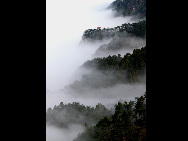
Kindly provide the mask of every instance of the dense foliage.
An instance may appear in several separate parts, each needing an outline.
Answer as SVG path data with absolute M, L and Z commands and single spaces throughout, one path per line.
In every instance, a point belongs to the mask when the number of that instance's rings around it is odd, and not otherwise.
M 102 39 L 116 36 L 123 37 L 121 36 L 126 36 L 127 34 L 127 33 L 131 35 L 129 36 L 145 37 L 146 29 L 146 21 L 144 20 L 142 21 L 138 21 L 140 22 L 129 24 L 131 23 L 125 23 L 121 25 L 123 26 L 119 26 L 112 28 L 95 29 L 87 29 L 84 33 L 82 37 L 83 40 L 91 40 L 89 41 L 98 40 L 102 40 Z
M 83 64 L 83 68 L 84 67 L 95 69 L 101 71 L 107 75 L 108 75 L 109 72 L 113 72 L 113 73 L 115 77 L 114 77 L 116 82 L 120 82 L 124 83 L 128 81 L 130 82 L 132 81 L 136 81 L 138 78 L 138 76 L 144 74 L 146 65 L 146 46 L 139 49 L 134 49 L 132 54 L 128 53 L 122 57 L 121 56 L 119 53 L 117 57 L 116 55 L 100 58 L 95 58 L 92 60 L 88 61 Z
M 68 103 L 69 104 L 63 104 L 63 102 L 61 102 L 60 105 L 56 106 L 56 104 L 53 109 L 49 107 L 46 113 L 46 123 L 49 124 L 65 128 L 69 126 L 67 125 L 74 124 L 87 125 L 91 125 L 96 124 L 99 120 L 105 116 L 107 116 L 111 115 L 111 111 L 106 108 L 105 107 L 105 106 L 99 103 L 100 104 L 97 104 L 95 108 L 93 107 L 81 105 L 80 104 L 79 102 L 73 102 L 72 104 Z
M 118 102 L 118 103 L 115 107 L 115 112 L 116 113 L 111 116 L 106 116 L 102 119 L 94 126 L 87 127 L 84 132 L 80 133 L 74 140 L 75 141 L 120 141 L 124 139 L 122 138 L 126 138 L 127 141 L 145 141 L 146 139 L 146 92 L 145 95 L 140 97 L 134 98 L 137 100 L 128 102 L 126 100 L 124 103 Z
M 142 18 L 145 17 L 146 17 L 146 0 L 115 0 L 115 1 L 111 3 L 111 5 L 107 8 L 110 8 L 116 11 L 117 11 L 117 13 L 124 16 L 137 15 Z
M 93 89 L 104 88 L 115 86 L 119 84 L 131 84 L 137 82 L 144 82 L 145 80 L 146 64 L 146 46 L 139 49 L 134 49 L 132 54 L 128 53 L 123 57 L 122 58 L 120 54 L 106 57 L 96 58 L 87 61 L 81 66 L 90 70 L 91 70 L 90 73 L 86 74 L 83 75 L 80 80 L 77 80 L 72 83 L 66 87 L 65 88 L 64 90 L 67 90 L 68 93 L 70 93 L 75 96 L 79 94 L 89 96 L 90 93 Z

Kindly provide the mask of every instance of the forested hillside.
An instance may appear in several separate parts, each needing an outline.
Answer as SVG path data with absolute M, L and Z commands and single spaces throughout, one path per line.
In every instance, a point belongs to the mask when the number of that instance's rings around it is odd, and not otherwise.
M 146 39 L 146 21 L 144 20 L 142 21 L 138 21 L 140 22 L 129 24 L 131 23 L 126 24 L 126 23 L 121 25 L 123 26 L 119 26 L 112 28 L 103 28 L 102 30 L 100 29 L 89 29 L 84 32 L 82 39 L 85 42 L 93 42 L 97 40 L 109 39 L 112 38 L 112 39 L 109 43 L 101 45 L 97 50 L 96 49 L 95 55 L 101 56 L 105 54 L 113 54 L 113 52 L 118 51 L 120 51 L 128 49 L 135 49 L 140 48 L 146 45 L 145 41 Z
M 130 75 L 134 76 L 134 72 L 143 71 L 141 70 L 145 69 L 146 63 L 146 46 L 139 49 L 134 49 L 132 54 L 128 53 L 122 57 L 121 56 L 119 53 L 117 57 L 116 55 L 111 56 L 109 55 L 108 57 L 94 58 L 93 60 L 89 60 L 84 63 L 83 66 L 84 67 L 95 69 L 101 71 L 109 70 L 122 71 L 128 73 L 130 72 L 131 73 Z
M 134 49 L 133 54 L 128 53 L 122 57 L 121 57 L 120 53 L 117 57 L 116 55 L 100 58 L 95 58 L 84 63 L 82 67 L 84 67 L 92 70 L 91 73 L 83 75 L 81 80 L 77 81 L 76 81 L 67 87 L 67 89 L 71 89 L 73 91 L 77 92 L 81 92 L 85 90 L 86 89 L 109 87 L 113 86 L 117 84 L 121 84 L 132 83 L 141 81 L 140 79 L 144 77 L 145 76 L 146 62 L 146 47 L 142 47 L 141 49 Z
M 62 128 L 66 128 L 71 124 L 78 124 L 88 126 L 88 125 L 90 126 L 95 124 L 101 119 L 105 116 L 107 116 L 111 115 L 112 111 L 108 110 L 105 106 L 100 103 L 95 106 L 97 107 L 85 106 L 82 103 L 82 105 L 78 102 L 76 102 L 65 104 L 62 102 L 57 106 L 55 105 L 53 109 L 49 107 L 46 113 L 46 123 L 49 125 L 53 125 Z
M 142 141 L 146 139 L 146 92 L 145 95 L 140 97 L 134 98 L 137 100 L 135 101 L 128 101 L 130 102 L 125 101 L 124 103 L 118 102 L 119 103 L 115 105 L 115 114 L 114 114 L 110 116 L 106 116 L 102 119 L 94 126 L 86 127 L 85 131 L 79 134 L 74 140 L 75 141 L 119 141 L 123 140 L 123 138 L 127 140 L 128 141 Z
M 120 26 L 119 26 L 112 28 L 107 28 L 99 29 L 101 28 L 95 29 L 88 29 L 84 31 L 82 38 L 82 40 L 87 41 L 101 40 L 107 38 L 113 37 L 116 36 L 120 37 L 124 37 L 128 34 L 133 37 L 133 36 L 142 37 L 144 38 L 145 37 L 146 29 L 146 21 L 144 20 L 142 21 L 137 22 L 139 23 L 135 23 L 129 24 L 131 23 L 125 23 Z
M 146 17 L 146 0 L 115 0 L 108 8 L 115 10 L 117 13 L 123 15 L 123 16 L 138 15 L 138 16 L 144 18 L 142 17 Z

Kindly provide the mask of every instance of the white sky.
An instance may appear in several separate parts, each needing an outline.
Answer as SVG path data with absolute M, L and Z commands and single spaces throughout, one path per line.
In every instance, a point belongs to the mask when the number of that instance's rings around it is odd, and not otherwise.
M 102 9 L 110 4 L 114 0 L 78 0 L 74 0 L 70 1 L 66 0 L 47 0 L 46 5 L 46 25 L 47 37 L 47 48 L 50 48 L 54 46 L 54 45 L 58 45 L 67 40 L 69 40 L 78 35 L 83 33 L 83 31 L 89 28 L 96 28 L 96 26 L 103 26 L 108 25 L 104 23 L 104 15 L 106 16 L 110 16 L 109 13 L 110 15 L 109 11 L 108 13 L 102 10 Z M 73 33 L 74 29 L 76 32 L 75 31 L 73 36 Z M 101 10 L 102 11 L 97 11 L 97 10 Z

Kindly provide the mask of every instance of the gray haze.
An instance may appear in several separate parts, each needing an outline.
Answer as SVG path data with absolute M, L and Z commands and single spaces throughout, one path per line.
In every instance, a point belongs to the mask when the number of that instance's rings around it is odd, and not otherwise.
M 146 46 L 146 39 L 144 39 L 140 37 L 134 37 L 134 38 L 127 36 L 123 37 L 123 38 L 115 36 L 109 43 L 101 45 L 95 52 L 94 55 L 94 57 L 106 57 L 110 55 L 113 56 L 111 55 L 116 55 L 121 54 L 121 56 L 123 56 L 127 53 L 131 53 L 132 54 L 134 49 L 139 49 Z M 118 48 L 116 47 L 120 46 L 120 48 Z M 116 48 L 114 48 L 115 46 Z
M 71 125 L 66 129 L 61 129 L 54 126 L 48 125 L 46 127 L 46 141 L 72 141 L 77 135 L 79 133 L 84 130 L 84 127 L 83 126 L 74 124 L 75 125 Z
M 85 61 L 91 59 L 96 56 L 92 56 L 101 44 L 108 43 L 112 40 L 106 40 L 101 42 L 97 42 L 93 44 L 89 43 L 82 44 L 80 43 L 83 32 L 87 29 L 92 28 L 92 29 L 101 26 L 101 28 L 106 27 L 114 27 L 122 24 L 123 23 L 132 23 L 136 21 L 131 20 L 131 17 L 119 17 L 113 18 L 113 12 L 110 10 L 103 10 L 114 0 L 94 0 L 96 1 L 80 0 L 79 2 L 75 0 L 73 1 L 55 0 L 53 1 L 47 0 L 47 5 L 46 16 L 47 20 L 46 29 L 47 33 L 46 38 L 46 47 L 47 45 L 46 54 L 46 107 L 52 107 L 55 105 L 59 104 L 60 101 L 68 102 L 65 94 L 59 95 L 57 92 L 65 86 L 70 84 L 80 76 L 74 74 L 78 74 L 78 67 L 82 65 Z M 57 102 L 55 99 L 58 97 Z
M 53 105 L 58 105 L 62 102 L 67 103 L 71 103 L 75 101 L 79 101 L 82 104 L 90 106 L 94 106 L 98 103 L 102 103 L 104 105 L 108 105 L 108 108 L 111 108 L 113 104 L 117 101 L 121 99 L 134 99 L 135 96 L 139 96 L 143 95 L 146 90 L 144 81 L 133 85 L 118 84 L 112 87 L 95 89 L 87 89 L 82 93 L 76 93 L 72 91 L 68 91 L 63 88 L 69 85 L 77 80 L 81 80 L 82 76 L 91 72 L 90 70 L 82 68 L 78 68 L 86 61 L 92 59 L 97 56 L 94 55 L 96 51 L 101 45 L 110 43 L 111 39 L 101 41 L 97 41 L 94 43 L 84 43 L 80 42 L 83 32 L 87 29 L 93 29 L 99 26 L 102 28 L 113 27 L 120 25 L 124 23 L 132 23 L 139 20 L 132 20 L 132 17 L 118 17 L 114 18 L 114 13 L 110 10 L 104 10 L 113 0 L 80 0 L 78 1 L 74 0 L 70 1 L 64 0 L 47 0 L 46 3 L 46 72 L 46 109 L 55 107 Z M 46 128 L 46 135 L 47 141 L 70 141 L 75 138 L 78 133 L 83 131 L 85 129 L 79 125 L 70 125 L 68 129 L 60 129 L 56 127 L 47 125 Z M 136 48 L 142 48 L 136 44 L 142 42 L 142 40 L 137 40 L 132 42 L 135 44 Z M 123 55 L 127 52 L 132 52 L 133 48 L 125 50 L 119 52 Z M 105 56 L 109 54 L 101 54 Z

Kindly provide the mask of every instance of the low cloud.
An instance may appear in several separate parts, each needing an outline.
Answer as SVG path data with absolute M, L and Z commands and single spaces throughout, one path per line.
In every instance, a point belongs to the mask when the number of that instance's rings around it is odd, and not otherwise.
M 66 128 L 57 128 L 56 126 L 46 125 L 46 141 L 71 141 L 79 134 L 77 133 L 82 133 L 80 132 L 84 131 L 84 127 L 80 125 L 74 124 L 70 125 L 69 126 L 69 127 L 65 129 Z

